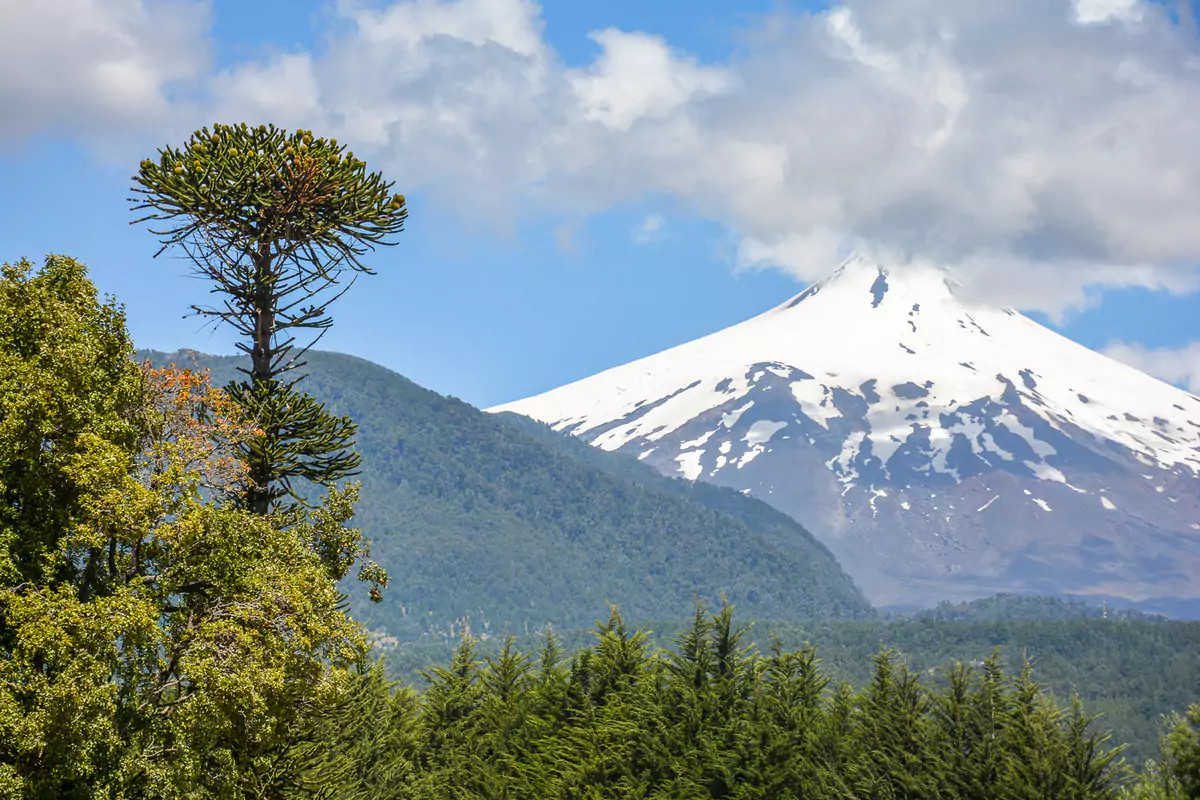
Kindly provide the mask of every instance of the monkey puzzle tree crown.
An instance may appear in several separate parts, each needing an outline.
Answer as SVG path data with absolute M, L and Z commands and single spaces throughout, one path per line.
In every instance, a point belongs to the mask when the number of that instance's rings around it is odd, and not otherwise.
M 196 131 L 182 148 L 161 147 L 158 161 L 144 159 L 135 178 L 135 210 L 151 209 L 151 213 L 135 221 L 170 220 L 174 226 L 151 232 L 161 237 L 164 247 L 185 243 L 208 227 L 231 247 L 270 240 L 278 249 L 272 255 L 287 257 L 304 252 L 309 264 L 346 266 L 370 272 L 358 259 L 374 244 L 393 244 L 384 238 L 401 231 L 407 215 L 404 195 L 390 193 L 393 183 L 385 181 L 380 173 L 367 173 L 365 164 L 334 139 L 315 138 L 310 130 L 298 130 L 290 134 L 273 126 L 250 127 L 244 123 L 232 126 L 219 124 Z

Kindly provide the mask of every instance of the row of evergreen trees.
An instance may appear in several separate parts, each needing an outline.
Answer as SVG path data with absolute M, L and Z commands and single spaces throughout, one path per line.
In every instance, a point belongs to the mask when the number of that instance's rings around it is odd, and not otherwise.
M 1028 667 L 1012 677 L 993 658 L 976 667 L 957 665 L 923 682 L 888 650 L 876 656 L 874 678 L 859 691 L 831 682 L 811 647 L 786 653 L 777 643 L 767 655 L 743 644 L 746 629 L 735 626 L 731 607 L 712 615 L 699 608 L 691 626 L 670 652 L 652 651 L 645 631 L 631 632 L 617 611 L 598 629 L 595 644 L 566 659 L 551 635 L 539 654 L 522 654 L 509 641 L 495 656 L 480 656 L 473 641 L 465 640 L 447 667 L 430 670 L 424 693 L 389 685 L 379 664 L 360 675 L 349 699 L 320 724 L 308 753 L 308 779 L 332 800 L 380 798 L 758 798 L 774 800 L 836 798 L 995 799 L 1194 798 L 1200 795 L 1196 764 L 1196 719 L 1177 721 L 1168 740 L 1166 769 L 1151 764 L 1144 775 L 1134 775 L 1076 699 L 1063 708 L 1033 680 Z

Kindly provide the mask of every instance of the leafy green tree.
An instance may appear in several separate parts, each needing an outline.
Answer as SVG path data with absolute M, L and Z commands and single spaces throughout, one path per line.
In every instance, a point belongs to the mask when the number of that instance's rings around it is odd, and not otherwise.
M 161 147 L 157 160 L 144 159 L 134 179 L 134 210 L 146 212 L 135 223 L 150 221 L 165 250 L 175 245 L 184 252 L 198 275 L 209 280 L 220 301 L 211 306 L 192 306 L 195 313 L 230 326 L 243 339 L 236 345 L 250 357 L 249 380 L 233 383 L 227 391 L 263 429 L 243 445 L 250 478 L 245 497 L 249 509 L 262 514 L 285 495 L 299 496 L 294 481 L 301 479 L 328 486 L 356 472 L 360 459 L 351 449 L 356 428 L 351 419 L 337 416 L 295 386 L 303 355 L 333 324 L 328 308 L 360 275 L 372 272 L 360 259 L 373 246 L 393 244 L 407 217 L 404 197 L 335 140 L 316 137 L 308 130 L 289 132 L 270 126 L 249 127 L 245 123 L 198 129 L 182 147 Z
M 142 400 L 143 374 L 129 356 L 131 345 L 125 331 L 123 309 L 112 301 L 101 303 L 81 264 L 65 256 L 50 256 L 40 270 L 28 260 L 4 265 L 0 273 L 0 579 L 7 585 L 55 582 L 81 578 L 81 573 L 93 571 L 101 554 L 90 552 L 82 562 L 68 563 L 57 557 L 63 536 L 83 519 L 90 490 L 75 467 L 98 441 L 129 452 L 135 448 L 140 434 L 136 412 Z
M 142 370 L 134 361 L 119 306 L 99 299 L 80 263 L 53 255 L 39 271 L 26 261 L 0 269 L 0 535 L 5 546 L 0 588 L 0 794 L 20 798 L 152 798 L 273 796 L 296 782 L 295 740 L 344 690 L 366 647 L 361 630 L 344 612 L 336 585 L 367 552 L 359 532 L 347 527 L 356 488 L 332 492 L 321 507 L 287 519 L 257 514 L 219 500 L 242 484 L 245 469 L 237 445 L 256 433 L 227 395 L 210 387 L 206 376 L 180 369 Z M 369 564 L 360 577 L 374 577 Z

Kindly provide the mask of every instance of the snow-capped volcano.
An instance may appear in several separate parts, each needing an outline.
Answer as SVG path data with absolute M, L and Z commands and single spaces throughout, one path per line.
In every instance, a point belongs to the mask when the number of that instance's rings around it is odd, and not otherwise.
M 745 490 L 797 518 L 830 547 L 874 602 L 922 603 L 1008 591 L 1089 593 L 1131 597 L 1200 597 L 1200 399 L 1057 335 L 1015 311 L 966 304 L 943 273 L 931 268 L 890 271 L 864 258 L 854 258 L 786 303 L 733 327 L 528 399 L 489 410 L 523 413 L 606 449 L 630 452 L 664 472 Z

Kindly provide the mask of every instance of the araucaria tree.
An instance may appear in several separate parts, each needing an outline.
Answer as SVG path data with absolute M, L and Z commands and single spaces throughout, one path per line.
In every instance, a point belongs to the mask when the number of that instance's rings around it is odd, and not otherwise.
M 134 223 L 151 222 L 164 250 L 180 247 L 197 274 L 209 280 L 218 299 L 213 305 L 192 307 L 195 313 L 231 326 L 244 339 L 236 345 L 251 358 L 246 380 L 233 383 L 225 390 L 257 424 L 262 433 L 242 447 L 249 474 L 243 501 L 251 511 L 265 514 L 284 496 L 297 497 L 297 478 L 327 486 L 356 473 L 360 458 L 351 450 L 356 427 L 349 418 L 336 416 L 297 387 L 303 355 L 333 323 L 328 308 L 361 274 L 373 272 L 360 259 L 375 246 L 394 244 L 407 216 L 404 196 L 391 192 L 393 186 L 333 139 L 318 138 L 305 129 L 290 133 L 272 126 L 251 127 L 244 124 L 197 130 L 181 148 L 162 147 L 157 160 L 144 160 L 134 178 L 134 210 L 147 212 Z

